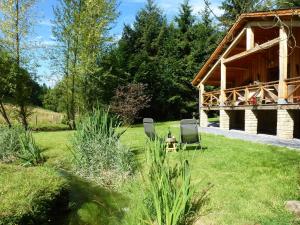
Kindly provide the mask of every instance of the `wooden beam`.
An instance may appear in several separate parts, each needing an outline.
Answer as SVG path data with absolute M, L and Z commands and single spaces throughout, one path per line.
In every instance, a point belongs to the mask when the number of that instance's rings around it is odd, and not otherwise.
M 281 23 L 278 21 L 252 21 L 247 23 L 248 26 L 257 27 L 271 28 L 276 26 L 279 27 L 281 26 Z M 300 21 L 298 20 L 290 21 L 292 20 L 286 21 L 287 20 L 281 22 L 285 24 L 284 25 L 291 27 L 300 27 Z
M 251 49 L 244 52 L 242 52 L 226 59 L 224 61 L 225 64 L 231 62 L 245 57 L 263 50 L 267 49 L 276 45 L 279 44 L 280 40 L 280 38 L 276 38 L 272 40 L 264 43 L 260 45 L 258 45 Z
M 236 46 L 245 34 L 246 32 L 246 28 L 244 28 L 233 41 L 225 51 L 221 57 L 226 58 L 230 52 L 235 46 L 236 48 Z
M 287 87 L 287 85 L 285 81 L 287 79 L 288 63 L 288 36 L 286 31 L 284 27 L 282 27 L 284 26 L 280 27 L 280 35 L 279 54 L 279 87 L 278 96 L 279 94 L 278 102 L 279 104 L 283 104 L 287 103 L 286 100 L 288 92 Z
M 255 43 L 254 42 L 254 33 L 252 27 L 248 25 L 246 29 L 246 50 L 250 50 L 250 49 L 254 48 Z
M 204 99 L 203 95 L 205 91 L 203 83 L 200 83 L 199 86 L 199 110 L 203 105 Z
M 220 84 L 221 92 L 220 101 L 220 105 L 224 105 L 224 104 L 226 100 L 225 90 L 226 88 L 226 65 L 224 63 L 224 58 L 222 58 L 221 61 L 221 86 Z
M 220 58 L 213 66 L 202 80 L 201 82 L 205 82 L 207 79 L 212 73 L 219 65 L 221 62 Z
M 226 57 L 234 47 L 238 44 L 241 39 L 245 34 L 246 32 L 246 28 L 244 28 L 238 35 L 234 40 L 229 46 L 223 54 L 222 56 L 213 66 L 205 76 L 202 80 L 202 82 L 205 82 L 207 79 L 217 67 L 221 62 L 221 58 L 222 58 Z

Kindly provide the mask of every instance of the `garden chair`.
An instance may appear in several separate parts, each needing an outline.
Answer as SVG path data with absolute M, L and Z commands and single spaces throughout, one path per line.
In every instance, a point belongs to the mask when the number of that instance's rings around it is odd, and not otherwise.
M 185 119 L 180 121 L 180 147 L 182 150 L 182 145 L 197 145 L 197 149 L 199 146 L 201 150 L 202 149 L 200 141 L 200 138 L 198 130 L 197 120 L 195 119 Z
M 152 118 L 144 118 L 143 121 L 144 129 L 145 133 L 150 140 L 153 141 L 154 141 L 157 136 L 155 132 L 154 121 Z

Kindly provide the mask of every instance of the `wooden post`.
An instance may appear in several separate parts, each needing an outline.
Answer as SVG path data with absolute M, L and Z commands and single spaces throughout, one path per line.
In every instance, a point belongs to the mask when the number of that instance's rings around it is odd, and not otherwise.
M 255 47 L 254 37 L 254 33 L 252 27 L 248 25 L 246 29 L 246 50 L 249 50 Z
M 222 58 L 221 61 L 221 85 L 220 89 L 221 88 L 220 105 L 223 106 L 224 106 L 226 99 L 225 91 L 226 89 L 226 65 L 224 63 L 224 58 Z
M 205 91 L 204 88 L 204 84 L 202 83 L 200 83 L 198 87 L 199 89 L 199 107 L 201 108 L 203 105 L 204 100 L 204 96 L 203 95 Z
M 285 104 L 288 102 L 286 101 L 287 95 L 287 85 L 285 81 L 287 79 L 288 63 L 288 38 L 287 33 L 283 25 L 280 28 L 280 34 L 279 53 L 279 79 L 278 104 Z

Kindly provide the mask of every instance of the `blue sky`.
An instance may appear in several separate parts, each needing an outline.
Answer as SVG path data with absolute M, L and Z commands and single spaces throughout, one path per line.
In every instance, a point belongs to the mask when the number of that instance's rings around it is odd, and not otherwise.
M 55 44 L 54 40 L 52 36 L 52 26 L 51 21 L 54 17 L 53 12 L 53 7 L 58 6 L 58 0 L 39 0 L 36 8 L 38 24 L 34 28 L 33 39 L 37 41 L 46 46 L 50 46 Z M 120 0 L 118 10 L 120 14 L 112 28 L 111 33 L 116 39 L 120 38 L 124 24 L 132 24 L 135 18 L 136 13 L 146 4 L 146 0 Z M 44 60 L 43 57 L 39 57 L 38 62 L 40 66 L 37 71 L 39 78 L 40 76 L 39 83 L 45 83 L 48 85 L 53 86 L 57 80 L 59 76 L 51 76 L 49 62 Z M 156 4 L 161 8 L 166 15 L 169 21 L 170 20 L 175 17 L 174 16 L 178 14 L 179 7 L 183 0 L 155 0 Z M 192 5 L 194 13 L 200 12 L 204 7 L 204 0 L 190 0 L 190 4 Z M 218 7 L 220 4 L 220 0 L 211 0 L 211 7 L 215 14 L 219 15 L 221 12 Z

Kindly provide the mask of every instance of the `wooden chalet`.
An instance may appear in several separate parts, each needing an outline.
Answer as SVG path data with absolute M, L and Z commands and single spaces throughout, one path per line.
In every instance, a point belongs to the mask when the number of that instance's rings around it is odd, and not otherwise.
M 220 129 L 239 129 L 252 134 L 263 133 L 277 135 L 282 138 L 300 138 L 300 9 L 293 9 L 250 13 L 242 14 L 231 28 L 191 83 L 199 88 L 200 124 L 203 128 L 208 125 L 208 111 L 215 110 L 220 111 Z M 205 92 L 206 86 L 211 86 L 215 87 L 214 91 Z

